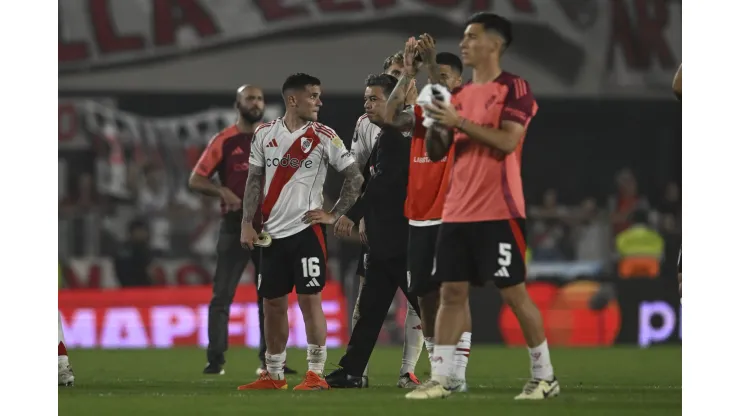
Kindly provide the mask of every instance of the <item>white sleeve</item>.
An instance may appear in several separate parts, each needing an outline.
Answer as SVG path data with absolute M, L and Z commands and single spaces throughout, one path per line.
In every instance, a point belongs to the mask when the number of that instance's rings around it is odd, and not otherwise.
M 346 148 L 343 142 L 339 137 L 334 130 L 324 126 L 319 134 L 326 148 L 329 162 L 339 173 L 355 162 L 355 158 Z
M 366 137 L 372 133 L 368 126 L 367 117 L 364 115 L 358 119 L 354 132 L 350 152 L 360 165 L 361 169 L 369 158 L 372 148 L 370 144 L 371 138 Z
M 265 128 L 260 129 L 259 126 L 256 131 L 252 141 L 250 154 L 249 159 L 249 164 L 260 167 L 265 167 L 265 162 L 263 144 L 263 139 L 265 136 Z

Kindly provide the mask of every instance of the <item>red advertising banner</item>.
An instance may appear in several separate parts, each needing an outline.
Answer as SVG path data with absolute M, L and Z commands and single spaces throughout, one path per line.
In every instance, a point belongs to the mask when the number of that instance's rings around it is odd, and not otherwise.
M 67 345 L 72 348 L 168 348 L 176 346 L 207 346 L 208 303 L 211 297 L 211 286 L 191 286 L 185 287 L 141 288 L 109 290 L 92 289 L 62 290 L 59 294 L 59 304 Z M 240 285 L 230 310 L 229 333 L 230 346 L 259 347 L 259 325 L 256 289 L 251 285 Z M 348 336 L 346 301 L 338 283 L 328 282 L 323 292 L 323 308 L 327 321 L 327 347 L 337 347 L 346 344 Z M 294 293 L 289 296 L 289 318 L 290 332 L 288 347 L 306 347 L 305 324 Z

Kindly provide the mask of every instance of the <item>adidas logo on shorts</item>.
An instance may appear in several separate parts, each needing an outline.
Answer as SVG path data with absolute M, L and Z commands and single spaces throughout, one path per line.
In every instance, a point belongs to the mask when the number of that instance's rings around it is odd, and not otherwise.
M 316 279 L 314 278 L 313 278 L 307 283 L 306 287 L 320 287 L 320 285 Z
M 502 267 L 493 275 L 496 277 L 510 277 L 509 273 L 506 267 Z

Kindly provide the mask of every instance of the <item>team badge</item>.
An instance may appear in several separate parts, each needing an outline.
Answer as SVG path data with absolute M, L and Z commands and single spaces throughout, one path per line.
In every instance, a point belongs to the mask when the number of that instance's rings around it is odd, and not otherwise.
M 301 142 L 301 148 L 304 153 L 308 153 L 310 150 L 312 145 L 313 139 L 311 138 L 304 137 Z

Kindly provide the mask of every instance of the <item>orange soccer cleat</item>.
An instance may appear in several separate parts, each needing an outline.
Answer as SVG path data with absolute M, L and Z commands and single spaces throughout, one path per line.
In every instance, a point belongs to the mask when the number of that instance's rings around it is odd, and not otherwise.
M 244 385 L 239 386 L 237 390 L 286 390 L 288 387 L 286 380 L 273 380 L 267 371 L 262 371 L 262 372 L 257 380 L 251 383 Z
M 297 391 L 304 390 L 308 391 L 313 390 L 326 390 L 330 389 L 330 387 L 325 380 L 315 373 L 311 371 L 308 371 L 305 376 L 304 380 L 298 385 L 293 389 Z

